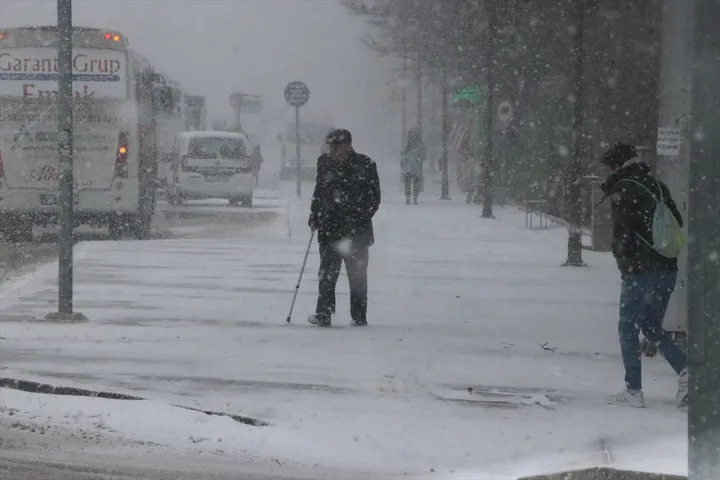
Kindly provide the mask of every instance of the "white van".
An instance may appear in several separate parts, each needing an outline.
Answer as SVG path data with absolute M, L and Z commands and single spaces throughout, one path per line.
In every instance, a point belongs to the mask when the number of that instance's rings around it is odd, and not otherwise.
M 184 200 L 217 198 L 228 199 L 231 205 L 252 206 L 254 181 L 252 172 L 253 162 L 247 135 L 240 133 L 213 131 L 192 131 L 179 134 L 174 146 L 166 180 L 167 186 L 167 196 L 169 204 L 181 204 Z

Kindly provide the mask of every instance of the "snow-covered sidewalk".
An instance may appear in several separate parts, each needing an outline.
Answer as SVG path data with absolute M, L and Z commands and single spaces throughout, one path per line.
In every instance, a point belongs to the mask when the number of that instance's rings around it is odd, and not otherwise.
M 306 205 L 294 205 L 291 221 L 247 232 L 233 239 L 101 242 L 81 244 L 76 253 L 75 304 L 91 321 L 85 324 L 57 325 L 37 320 L 56 307 L 56 265 L 49 265 L 3 289 L 0 310 L 2 376 L 127 393 L 154 400 L 149 404 L 94 399 L 83 402 L 2 390 L 4 406 L 24 421 L 103 424 L 103 433 L 167 445 L 175 449 L 252 455 L 291 463 L 387 474 L 404 473 L 447 476 L 450 471 L 508 472 L 512 465 L 547 456 L 563 458 L 556 467 L 608 463 L 603 445 L 664 441 L 681 443 L 687 417 L 674 409 L 675 377 L 662 359 L 645 361 L 647 410 L 606 406 L 605 399 L 622 387 L 622 370 L 616 336 L 618 277 L 610 255 L 585 252 L 589 268 L 563 268 L 567 233 L 559 227 L 535 232 L 525 228 L 524 214 L 511 207 L 496 210 L 497 220 L 482 220 L 476 206 L 427 199 L 419 207 L 405 206 L 401 198 L 389 196 L 375 220 L 377 244 L 371 249 L 369 329 L 348 328 L 348 288 L 344 273 L 338 285 L 338 313 L 332 330 L 310 327 L 304 317 L 314 309 L 318 252 L 313 247 L 291 325 L 284 324 L 308 237 Z M 271 426 L 254 428 L 225 418 L 172 410 L 165 403 L 257 417 Z M 669 459 L 668 473 L 676 473 L 687 465 L 687 448 L 652 453 Z

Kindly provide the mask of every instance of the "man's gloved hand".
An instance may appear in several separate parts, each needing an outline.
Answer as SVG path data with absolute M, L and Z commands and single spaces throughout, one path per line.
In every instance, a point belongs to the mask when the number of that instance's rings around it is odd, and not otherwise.
M 308 221 L 308 225 L 312 231 L 316 231 L 318 227 L 317 222 L 314 218 L 313 216 L 310 216 Z

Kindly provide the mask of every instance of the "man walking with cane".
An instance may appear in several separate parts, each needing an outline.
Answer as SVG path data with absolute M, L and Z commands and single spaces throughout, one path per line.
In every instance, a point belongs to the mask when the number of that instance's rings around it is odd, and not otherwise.
M 380 206 L 381 194 L 376 164 L 369 157 L 354 152 L 350 131 L 338 128 L 328 134 L 325 142 L 329 147 L 329 153 L 318 157 L 316 184 L 312 200 L 309 226 L 313 231 L 317 231 L 320 255 L 319 290 L 316 313 L 308 318 L 311 324 L 323 327 L 331 327 L 331 317 L 335 312 L 335 288 L 343 262 L 347 272 L 350 289 L 351 326 L 367 326 L 367 272 L 370 246 L 374 244 L 372 219 Z

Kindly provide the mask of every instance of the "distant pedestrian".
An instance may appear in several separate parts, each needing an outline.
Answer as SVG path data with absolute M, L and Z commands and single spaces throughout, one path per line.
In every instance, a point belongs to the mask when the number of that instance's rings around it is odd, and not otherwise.
M 678 231 L 682 224 L 682 218 L 666 184 L 650 176 L 651 168 L 639 158 L 634 146 L 620 143 L 612 146 L 602 157 L 602 162 L 611 173 L 602 186 L 604 193 L 611 198 L 613 230 L 612 250 L 622 277 L 620 304 L 619 337 L 625 372 L 625 390 L 611 400 L 615 403 L 636 407 L 644 407 L 642 384 L 641 351 L 639 337 L 641 330 L 648 341 L 656 344 L 667 361 L 678 375 L 677 407 L 687 406 L 688 384 L 688 374 L 686 356 L 662 325 L 669 301 L 675 287 L 678 267 L 676 256 L 681 245 L 673 251 L 655 243 L 659 232 L 671 232 L 673 225 Z
M 316 184 L 312 199 L 309 225 L 312 230 L 317 230 L 320 256 L 319 281 L 319 292 L 315 314 L 307 318 L 311 324 L 323 327 L 331 327 L 331 318 L 335 311 L 335 288 L 343 262 L 347 271 L 350 289 L 351 326 L 367 326 L 367 272 L 369 257 L 369 247 L 374 244 L 372 219 L 379 207 L 381 199 L 380 185 L 376 164 L 368 157 L 354 151 L 350 132 L 342 128 L 328 133 L 325 143 L 329 145 L 329 154 L 323 154 L 318 158 Z
M 401 164 L 404 180 L 406 202 L 409 206 L 411 195 L 413 199 L 413 204 L 417 205 L 417 198 L 422 189 L 423 175 L 423 167 L 426 157 L 426 149 L 421 137 L 416 131 L 411 130 L 408 135 L 408 142 L 403 153 Z

